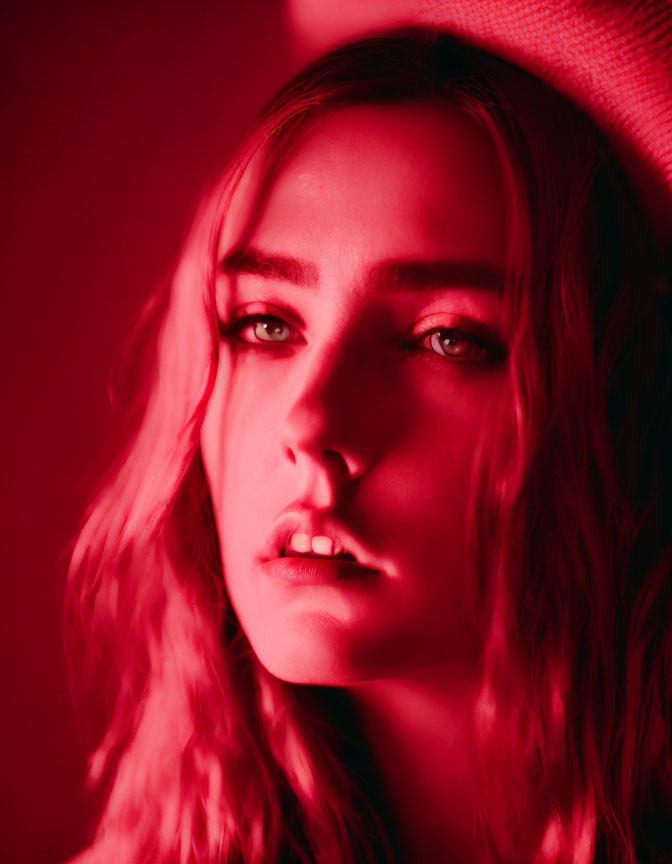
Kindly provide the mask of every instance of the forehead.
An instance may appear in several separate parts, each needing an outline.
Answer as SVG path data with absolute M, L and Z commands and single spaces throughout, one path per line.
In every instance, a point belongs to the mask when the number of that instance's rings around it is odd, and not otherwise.
M 261 195 L 257 196 L 255 217 L 247 241 L 274 252 L 289 252 L 308 259 L 324 254 L 373 259 L 394 256 L 466 257 L 499 266 L 504 260 L 505 209 L 500 172 L 495 150 L 484 128 L 456 107 L 436 102 L 341 108 L 312 118 L 277 161 Z

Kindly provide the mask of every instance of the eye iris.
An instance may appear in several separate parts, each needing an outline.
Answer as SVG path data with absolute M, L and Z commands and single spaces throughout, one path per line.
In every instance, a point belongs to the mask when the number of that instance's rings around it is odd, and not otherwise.
M 264 321 L 260 320 L 255 323 L 255 336 L 261 340 L 266 341 L 286 341 L 289 335 L 289 328 L 287 325 L 277 321 Z
M 435 352 L 440 354 L 454 356 L 464 356 L 470 353 L 472 345 L 469 339 L 464 338 L 459 334 L 454 331 L 440 331 L 432 334 L 430 341 L 430 345 Z

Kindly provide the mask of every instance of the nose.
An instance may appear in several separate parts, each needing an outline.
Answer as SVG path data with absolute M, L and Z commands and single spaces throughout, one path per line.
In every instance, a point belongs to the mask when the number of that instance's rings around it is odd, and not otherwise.
M 347 488 L 366 471 L 373 457 L 372 444 L 376 433 L 372 426 L 372 417 L 368 415 L 366 385 L 358 368 L 356 352 L 349 351 L 345 345 L 332 350 L 324 349 L 315 352 L 311 362 L 301 370 L 302 378 L 298 385 L 298 393 L 284 421 L 281 432 L 281 441 L 286 458 L 295 467 L 299 485 L 298 498 L 302 504 L 315 508 L 332 508 Z

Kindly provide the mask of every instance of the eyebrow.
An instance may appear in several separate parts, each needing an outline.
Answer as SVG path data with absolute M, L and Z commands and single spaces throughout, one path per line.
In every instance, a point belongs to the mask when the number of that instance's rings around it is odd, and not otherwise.
M 374 290 L 389 292 L 403 292 L 447 289 L 453 287 L 467 287 L 501 291 L 504 283 L 504 274 L 494 267 L 480 261 L 443 259 L 434 260 L 416 259 L 392 259 L 376 263 L 366 275 L 367 284 Z M 233 276 L 245 273 L 288 282 L 309 288 L 319 282 L 319 269 L 311 262 L 298 258 L 264 253 L 254 248 L 237 248 L 225 256 L 220 265 L 221 272 Z
M 233 276 L 239 275 L 244 273 L 262 276 L 263 278 L 280 280 L 307 287 L 317 283 L 319 276 L 318 268 L 310 262 L 300 259 L 286 256 L 265 254 L 253 248 L 237 248 L 225 256 L 220 265 L 221 272 Z
M 440 260 L 393 260 L 381 262 L 373 268 L 368 277 L 372 287 L 379 290 L 392 291 L 438 290 L 454 287 L 469 287 L 501 291 L 503 286 L 504 274 L 495 268 L 484 262 L 469 260 L 438 259 Z

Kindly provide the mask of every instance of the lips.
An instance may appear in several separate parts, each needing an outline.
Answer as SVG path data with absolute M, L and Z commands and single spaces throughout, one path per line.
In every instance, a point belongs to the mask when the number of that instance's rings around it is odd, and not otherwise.
M 276 524 L 261 557 L 262 561 L 266 562 L 276 559 L 308 559 L 315 561 L 355 564 L 367 569 L 376 570 L 382 569 L 374 556 L 355 535 L 338 520 L 333 517 L 306 510 L 293 510 L 282 515 Z M 328 541 L 333 542 L 331 548 L 326 547 Z
M 371 579 L 381 575 L 379 571 L 365 567 L 353 561 L 340 560 L 335 558 L 320 558 L 316 556 L 306 555 L 302 557 L 292 557 L 276 558 L 260 564 L 260 570 L 277 583 L 284 583 L 289 585 L 302 586 L 328 585 L 337 582 L 350 585 L 361 584 L 362 579 L 368 583 Z

